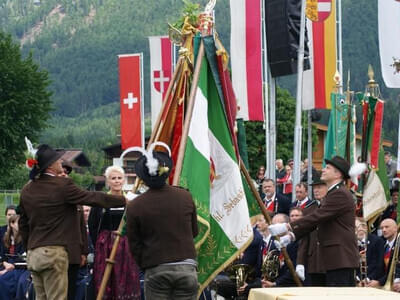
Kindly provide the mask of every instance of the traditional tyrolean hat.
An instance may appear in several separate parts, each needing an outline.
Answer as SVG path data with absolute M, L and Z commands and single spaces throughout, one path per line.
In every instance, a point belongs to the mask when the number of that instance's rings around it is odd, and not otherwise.
M 321 185 L 326 184 L 325 182 L 321 180 L 321 175 L 319 171 L 318 173 L 315 173 L 317 174 L 313 177 L 311 185 L 313 186 L 317 185 Z
M 172 169 L 173 164 L 172 160 L 170 156 L 171 154 L 170 149 L 167 144 L 158 141 L 150 145 L 148 152 L 144 149 L 139 147 L 132 147 L 125 150 L 121 155 L 120 160 L 127 153 L 133 151 L 138 151 L 142 153 L 142 156 L 138 158 L 135 164 L 135 171 L 137 176 L 150 188 L 160 188 L 165 185 L 167 179 Z M 168 152 L 156 151 L 154 150 L 156 146 L 161 146 L 165 148 Z
M 333 166 L 341 172 L 343 176 L 343 179 L 346 179 L 350 178 L 349 174 L 350 166 L 349 162 L 343 158 L 339 156 L 335 156 L 331 159 L 325 159 L 326 164 L 329 164 Z
M 38 147 L 35 157 L 35 158 L 37 162 L 33 167 L 30 173 L 29 177 L 32 179 L 44 171 L 52 164 L 56 161 L 61 158 L 61 157 L 65 152 L 66 151 L 58 150 L 60 151 L 55 150 L 48 145 L 47 144 L 43 144 Z

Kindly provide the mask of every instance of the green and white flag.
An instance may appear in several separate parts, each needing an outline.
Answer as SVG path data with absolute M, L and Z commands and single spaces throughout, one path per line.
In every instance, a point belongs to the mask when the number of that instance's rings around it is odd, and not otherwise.
M 325 142 L 324 159 L 330 159 L 337 155 L 342 157 L 348 159 L 350 164 L 353 164 L 355 160 L 355 116 L 354 105 L 346 104 L 344 95 L 333 93 L 331 93 L 331 109 L 327 135 Z
M 222 270 L 236 258 L 238 254 L 248 246 L 252 239 L 253 235 L 244 188 L 242 182 L 240 171 L 226 119 L 223 105 L 219 96 L 211 68 L 217 71 L 215 57 L 211 54 L 203 57 L 196 96 L 180 178 L 180 185 L 189 189 L 194 199 L 197 208 L 199 227 L 199 234 L 196 240 L 196 248 L 198 252 L 198 277 L 201 291 Z

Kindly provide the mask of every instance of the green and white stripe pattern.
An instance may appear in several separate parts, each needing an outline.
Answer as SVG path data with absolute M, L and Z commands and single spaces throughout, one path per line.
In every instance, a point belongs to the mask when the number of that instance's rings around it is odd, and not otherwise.
M 248 208 L 239 168 L 223 108 L 209 64 L 215 63 L 203 57 L 200 75 L 188 137 L 180 180 L 180 184 L 189 189 L 196 203 L 197 209 L 200 233 L 196 241 L 196 247 L 198 250 L 199 280 L 202 290 L 210 280 L 228 264 L 251 242 L 253 235 L 252 227 L 250 223 Z

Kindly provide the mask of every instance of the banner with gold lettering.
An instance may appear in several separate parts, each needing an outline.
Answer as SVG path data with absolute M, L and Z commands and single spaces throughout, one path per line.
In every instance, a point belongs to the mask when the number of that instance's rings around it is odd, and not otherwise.
M 206 54 L 202 63 L 192 116 L 180 179 L 180 185 L 189 189 L 196 204 L 199 224 L 199 234 L 196 240 L 196 247 L 198 251 L 198 277 L 201 291 L 222 270 L 235 259 L 251 242 L 253 235 L 245 192 L 231 134 L 229 130 L 224 104 L 222 99 L 221 84 L 217 65 L 216 50 L 212 36 L 203 38 Z

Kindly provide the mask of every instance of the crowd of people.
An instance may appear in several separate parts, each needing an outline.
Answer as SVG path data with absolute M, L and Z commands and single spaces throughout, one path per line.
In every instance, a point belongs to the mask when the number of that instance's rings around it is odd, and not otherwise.
M 189 192 L 165 183 L 173 164 L 170 156 L 164 152 L 144 153 L 135 165 L 136 172 L 149 189 L 129 202 L 123 190 L 125 174 L 120 166 L 110 166 L 105 170 L 107 192 L 91 192 L 78 188 L 69 177 L 72 167 L 61 160 L 62 153 L 42 144 L 37 151 L 37 164 L 30 174 L 31 179 L 22 190 L 18 207 L 11 205 L 6 208 L 7 225 L 0 227 L 0 299 L 94 299 L 101 288 L 106 265 L 113 263 L 110 278 L 104 288 L 103 299 L 197 299 L 196 253 L 193 241 L 198 232 L 196 208 Z M 297 277 L 304 286 L 364 286 L 382 288 L 390 281 L 393 291 L 400 292 L 400 265 L 393 256 L 400 243 L 397 222 L 398 182 L 391 180 L 391 202 L 375 222 L 375 228 L 370 229 L 364 219 L 355 217 L 355 199 L 346 186 L 350 166 L 341 156 L 327 160 L 321 174 L 313 168 L 312 185 L 307 184 L 307 160 L 303 163 L 302 182 L 295 185 L 295 202 L 291 198 L 293 160 L 288 160 L 286 167 L 280 158 L 276 163 L 276 181 L 265 176 L 265 167 L 258 170 L 255 181 L 264 204 L 272 220 L 268 225 L 263 214 L 252 218 L 254 238 L 251 244 L 231 265 L 218 275 L 201 296 L 202 299 L 211 299 L 211 294 L 215 293 L 227 299 L 246 299 L 251 288 L 289 287 L 298 285 Z M 127 205 L 126 227 L 121 234 L 118 228 Z M 117 235 L 120 240 L 112 262 L 109 259 Z M 239 284 L 236 276 L 239 269 L 246 273 L 244 281 Z M 391 158 L 387 162 L 389 179 L 394 164 Z M 287 251 L 288 256 L 294 267 L 294 275 L 283 249 Z
M 0 299 L 66 299 L 73 300 L 94 299 L 102 288 L 103 299 L 196 299 L 198 287 L 196 268 L 196 253 L 194 245 L 194 238 L 197 234 L 197 219 L 196 208 L 189 192 L 183 189 L 170 186 L 165 182 L 172 168 L 172 159 L 163 152 L 145 153 L 137 162 L 135 167 L 137 175 L 145 182 L 148 190 L 130 203 L 123 190 L 125 175 L 124 170 L 118 166 L 110 166 L 105 171 L 106 184 L 108 192 L 90 192 L 77 187 L 69 177 L 72 167 L 61 159 L 63 152 L 54 150 L 49 145 L 39 145 L 36 155 L 36 164 L 29 174 L 30 180 L 22 190 L 18 207 L 11 205 L 6 208 L 7 225 L 0 228 Z M 107 284 L 102 282 L 107 264 L 113 264 Z M 119 227 L 128 203 L 126 226 L 121 232 Z M 118 236 L 119 242 L 111 262 L 110 258 L 114 243 Z
M 350 164 L 344 159 L 337 156 L 329 160 L 325 160 L 326 165 L 319 174 L 313 167 L 312 182 L 311 186 L 307 186 L 307 160 L 302 169 L 302 181 L 295 186 L 295 202 L 284 193 L 285 187 L 281 183 L 288 184 L 288 180 L 282 180 L 291 176 L 290 165 L 293 160 L 288 161 L 289 176 L 284 172 L 285 168 L 280 158 L 276 163 L 276 181 L 266 177 L 262 178 L 258 171 L 255 182 L 259 187 L 260 196 L 272 219 L 271 226 L 267 224 L 264 215 L 256 216 L 254 225 L 264 241 L 256 254 L 252 253 L 256 258 L 261 253 L 263 259 L 251 265 L 252 272 L 244 286 L 240 287 L 231 284 L 230 293 L 226 291 L 228 284 L 217 277 L 214 289 L 221 295 L 231 299 L 247 299 L 248 292 L 247 286 L 268 288 L 297 286 L 282 252 L 284 246 L 294 267 L 296 275 L 304 286 L 321 286 L 342 287 L 363 286 L 379 288 L 388 287 L 396 292 L 400 292 L 400 267 L 399 258 L 392 258 L 395 252 L 396 244 L 400 244 L 399 231 L 397 223 L 397 208 L 399 185 L 395 183 L 391 186 L 391 201 L 387 208 L 382 212 L 370 229 L 363 218 L 356 217 L 356 199 L 347 187 L 346 182 L 349 177 Z M 388 178 L 393 179 L 393 162 L 387 158 Z M 308 197 L 308 189 L 312 189 L 312 198 Z M 237 265 L 243 264 L 243 260 L 237 260 Z M 249 255 L 245 250 L 244 255 Z

